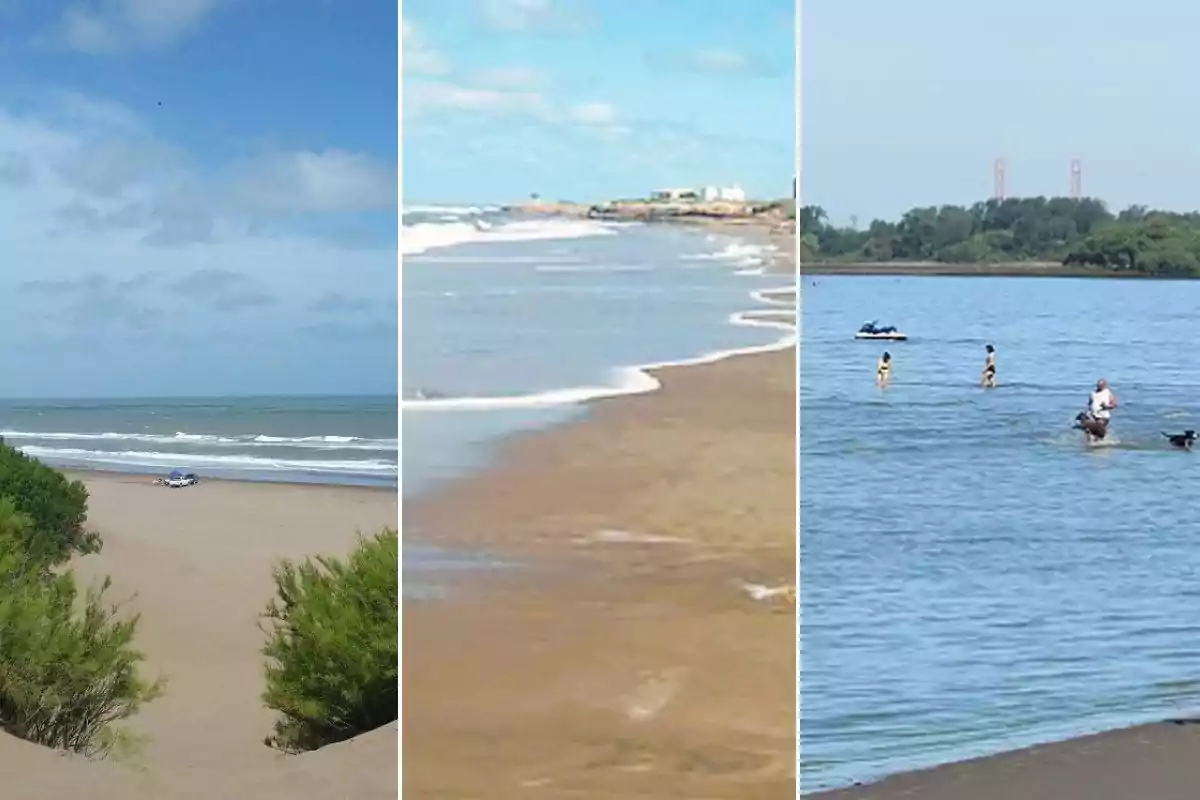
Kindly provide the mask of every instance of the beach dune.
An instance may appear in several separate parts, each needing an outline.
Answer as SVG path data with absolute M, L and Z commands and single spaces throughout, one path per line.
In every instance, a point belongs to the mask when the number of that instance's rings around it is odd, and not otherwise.
M 89 491 L 89 525 L 104 537 L 102 553 L 77 559 L 74 567 L 81 583 L 113 578 L 108 597 L 142 616 L 137 643 L 146 656 L 146 672 L 167 677 L 166 692 L 127 723 L 130 731 L 146 740 L 133 757 L 91 763 L 0 735 L 0 783 L 3 797 L 138 798 L 243 797 L 305 799 L 394 797 L 397 770 L 395 725 L 313 753 L 284 758 L 263 744 L 275 717 L 261 702 L 264 680 L 259 616 L 274 592 L 271 569 L 278 559 L 349 552 L 359 531 L 365 534 L 396 525 L 396 490 L 207 481 L 194 488 L 175 490 L 155 486 L 145 477 L 82 472 Z

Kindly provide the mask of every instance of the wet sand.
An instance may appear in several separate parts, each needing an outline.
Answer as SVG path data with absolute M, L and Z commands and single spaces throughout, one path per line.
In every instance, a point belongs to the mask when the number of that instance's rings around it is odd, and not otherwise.
M 889 777 L 871 785 L 802 795 L 813 800 L 1019 800 L 1027 798 L 1054 798 L 1060 800 L 1191 800 L 1200 796 L 1200 725 L 1188 719 L 1119 730 Z
M 109 601 L 122 601 L 143 617 L 136 642 L 146 655 L 147 673 L 167 675 L 166 695 L 149 704 L 127 725 L 135 733 L 148 738 L 136 757 L 124 761 L 86 762 L 0 734 L 0 796 L 40 798 L 152 798 L 156 800 L 209 797 L 321 800 L 346 797 L 369 799 L 395 797 L 397 766 L 395 725 L 313 753 L 283 759 L 261 742 L 270 732 L 274 716 L 259 700 L 264 687 L 259 615 L 274 592 L 271 569 L 277 559 L 349 552 L 359 529 L 368 534 L 396 523 L 398 498 L 394 490 L 213 481 L 179 491 L 152 485 L 150 478 L 93 472 L 73 475 L 84 480 L 90 492 L 89 526 L 103 534 L 103 553 L 78 559 L 74 567 L 81 583 L 112 576 Z
M 500 452 L 496 468 L 405 504 L 405 533 L 426 543 L 496 554 L 520 563 L 516 568 L 463 576 L 450 586 L 447 600 L 404 602 L 404 788 L 418 797 L 517 797 L 792 798 L 795 791 L 795 606 L 783 595 L 754 600 L 743 584 L 785 588 L 795 581 L 795 352 L 790 350 L 659 372 L 665 388 L 653 394 L 602 401 L 580 423 L 516 438 Z

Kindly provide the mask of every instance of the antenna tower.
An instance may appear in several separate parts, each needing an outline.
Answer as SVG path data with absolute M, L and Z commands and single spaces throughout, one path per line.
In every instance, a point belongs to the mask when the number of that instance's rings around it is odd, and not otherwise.
M 1006 184 L 1007 162 L 1005 157 L 997 157 L 994 162 L 994 181 L 993 198 L 999 201 L 1003 201 L 1006 196 Z
M 1069 184 L 1070 198 L 1077 200 L 1082 199 L 1082 161 L 1078 158 L 1072 158 L 1070 162 L 1069 175 L 1070 175 Z

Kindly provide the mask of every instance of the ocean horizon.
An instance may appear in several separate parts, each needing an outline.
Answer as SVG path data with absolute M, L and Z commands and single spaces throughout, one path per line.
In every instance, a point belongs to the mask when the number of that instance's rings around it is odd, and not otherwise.
M 237 480 L 396 487 L 399 474 L 396 395 L 318 395 L 284 396 L 259 395 L 242 397 L 205 397 L 0 399 L 0 435 L 7 444 L 50 465 L 63 469 L 92 470 L 151 475 L 181 468 L 207 477 Z

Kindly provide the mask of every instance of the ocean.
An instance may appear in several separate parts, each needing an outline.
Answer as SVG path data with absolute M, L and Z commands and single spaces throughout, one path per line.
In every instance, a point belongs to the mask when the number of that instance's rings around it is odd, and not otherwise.
M 804 793 L 898 772 L 1196 711 L 1200 700 L 1200 521 L 1191 498 L 1200 477 L 1200 455 L 1172 450 L 1161 433 L 1200 427 L 1200 375 L 1193 338 L 1200 282 L 990 278 L 826 277 L 804 282 L 801 357 L 801 788 Z M 1102 375 L 1120 398 L 1108 446 L 1089 447 L 1070 424 Z M 912 337 L 906 342 L 861 342 L 852 335 L 869 318 L 898 327 Z M 978 382 L 986 343 L 996 345 L 1000 388 L 984 392 Z M 874 387 L 874 363 L 885 348 L 894 355 L 894 383 L 884 392 Z
M 763 275 L 768 247 L 737 237 L 661 225 L 606 224 L 587 220 L 539 219 L 505 213 L 493 207 L 407 207 L 403 213 L 402 491 L 406 499 L 489 465 L 500 442 L 518 432 L 562 424 L 585 412 L 589 400 L 654 390 L 659 384 L 644 369 L 653 366 L 714 360 L 736 353 L 790 346 L 795 340 L 794 328 L 762 316 L 780 310 L 778 299 L 758 292 L 794 284 L 790 277 Z M 406 529 L 405 571 L 413 573 L 492 563 L 485 556 L 465 558 L 420 545 L 420 530 Z
M 770 296 L 756 293 L 792 283 L 788 277 L 762 275 L 768 247 L 731 236 L 713 235 L 676 227 L 601 223 L 585 220 L 527 219 L 484 207 L 430 207 L 404 210 L 403 491 L 407 497 L 486 465 L 497 443 L 515 432 L 562 423 L 583 412 L 591 399 L 655 390 L 658 382 L 645 371 L 647 367 L 715 359 L 738 352 L 770 349 L 794 343 L 794 328 L 761 316 L 780 309 Z
M 40 400 L 0 401 L 0 434 L 7 444 L 56 467 L 164 475 L 176 467 L 207 477 L 263 481 L 301 482 L 396 487 L 398 472 L 397 408 L 395 396 L 377 397 L 287 397 L 156 399 Z

